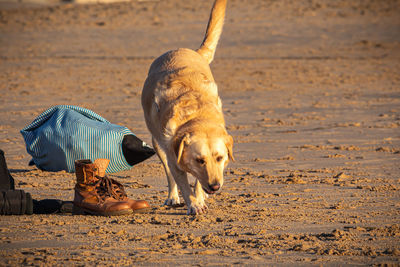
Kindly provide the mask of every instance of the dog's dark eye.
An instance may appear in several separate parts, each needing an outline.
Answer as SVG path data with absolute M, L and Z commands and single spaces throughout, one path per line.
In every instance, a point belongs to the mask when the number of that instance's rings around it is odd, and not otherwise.
M 205 160 L 201 158 L 197 158 L 196 160 L 200 165 L 204 165 L 205 164 Z
M 218 162 L 222 161 L 223 157 L 221 156 L 219 156 L 216 158 L 217 162 Z

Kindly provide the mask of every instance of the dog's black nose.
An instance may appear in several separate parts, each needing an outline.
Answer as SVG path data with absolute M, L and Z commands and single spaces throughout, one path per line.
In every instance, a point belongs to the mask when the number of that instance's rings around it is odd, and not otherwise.
M 210 189 L 212 189 L 214 191 L 218 191 L 220 188 L 220 184 L 218 183 L 216 183 L 212 185 L 209 185 Z

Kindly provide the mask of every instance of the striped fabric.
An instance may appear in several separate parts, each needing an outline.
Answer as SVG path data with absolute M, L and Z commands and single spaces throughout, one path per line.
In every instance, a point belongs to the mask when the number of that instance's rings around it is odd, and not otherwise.
M 105 158 L 110 159 L 110 163 L 107 169 L 108 173 L 130 169 L 132 166 L 127 163 L 123 155 L 122 148 L 123 136 L 133 134 L 128 128 L 113 124 L 97 114 L 87 109 L 75 106 L 65 105 L 58 105 L 50 108 L 40 115 L 30 124 L 20 131 L 23 136 L 26 144 L 27 151 L 32 157 L 32 161 L 38 168 L 48 171 L 56 171 L 65 170 L 70 173 L 75 171 L 74 161 L 80 159 L 90 159 L 93 161 L 98 158 Z

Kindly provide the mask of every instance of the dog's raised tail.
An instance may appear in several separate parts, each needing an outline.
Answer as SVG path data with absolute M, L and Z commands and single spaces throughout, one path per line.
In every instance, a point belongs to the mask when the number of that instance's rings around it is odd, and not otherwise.
M 212 62 L 219 39 L 222 32 L 224 21 L 226 5 L 227 5 L 227 0 L 215 0 L 210 16 L 207 27 L 205 37 L 200 47 L 197 52 L 205 58 L 209 64 Z

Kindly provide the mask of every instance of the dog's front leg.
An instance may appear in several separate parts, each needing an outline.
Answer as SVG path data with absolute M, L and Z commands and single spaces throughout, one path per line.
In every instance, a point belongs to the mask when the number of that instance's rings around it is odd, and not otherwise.
M 165 201 L 164 205 L 171 206 L 179 205 L 180 201 L 178 193 L 178 189 L 172 174 L 168 166 L 166 153 L 164 151 L 158 144 L 158 143 L 153 137 L 152 139 L 153 147 L 154 147 L 162 163 L 167 177 L 168 183 L 168 197 Z
M 203 201 L 199 201 L 193 192 L 193 191 L 190 186 L 188 181 L 186 172 L 182 171 L 175 166 L 174 166 L 169 165 L 170 169 L 177 184 L 179 188 L 180 189 L 184 199 L 187 206 L 187 214 L 194 214 L 192 215 L 201 214 L 205 212 L 206 212 L 207 208 L 205 205 L 204 200 L 203 198 Z
M 198 179 L 196 179 L 194 190 L 195 195 L 196 197 L 197 203 L 201 204 L 204 208 L 203 209 L 204 211 L 208 210 L 208 206 L 205 204 L 205 200 L 207 196 L 207 195 L 204 191 Z

